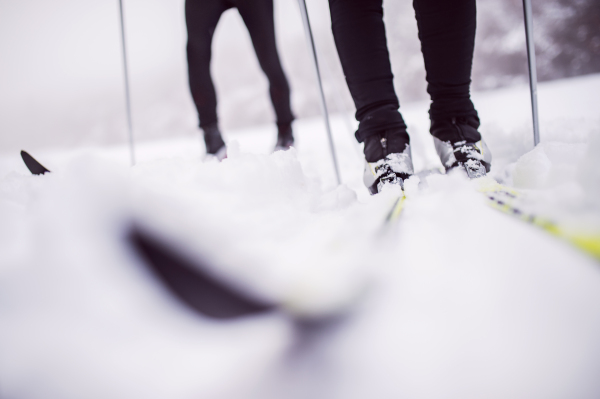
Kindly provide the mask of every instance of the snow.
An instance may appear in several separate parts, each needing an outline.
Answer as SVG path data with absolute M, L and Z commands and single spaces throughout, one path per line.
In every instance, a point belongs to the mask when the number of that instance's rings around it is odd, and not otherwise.
M 380 176 L 386 171 L 385 168 L 381 168 L 382 165 L 389 165 L 394 172 L 399 173 L 403 173 L 409 175 L 415 174 L 414 173 L 410 152 L 410 146 L 406 144 L 405 150 L 401 153 L 394 153 L 390 154 L 383 159 L 371 164 L 371 168 L 376 172 L 373 181 Z
M 596 260 L 567 242 L 488 207 L 472 183 L 461 174 L 416 176 L 406 182 L 407 200 L 399 224 L 382 230 L 382 222 L 397 193 L 391 189 L 371 198 L 362 185 L 363 156 L 346 127 L 349 115 L 334 116 L 333 129 L 344 185 L 337 187 L 321 120 L 303 119 L 296 122 L 297 149 L 269 154 L 276 134 L 273 125 L 226 133 L 230 156 L 222 162 L 202 162 L 203 149 L 198 137 L 176 136 L 168 140 L 137 143 L 138 165 L 130 168 L 125 146 L 73 150 L 49 149 L 32 154 L 53 172 L 43 176 L 30 176 L 16 154 L 3 154 L 0 163 L 0 395 L 4 398 L 342 398 L 598 398 L 600 392 L 600 270 Z M 539 85 L 542 144 L 533 150 L 526 86 L 473 94 L 483 123 L 481 130 L 494 158 L 492 176 L 503 183 L 523 190 L 530 208 L 579 230 L 600 231 L 600 115 L 600 74 Z M 130 249 L 124 236 L 133 224 L 143 226 L 192 258 L 210 260 L 212 274 L 243 291 L 281 304 L 277 312 L 220 323 L 193 313 L 168 294 Z M 427 103 L 403 104 L 403 113 L 410 130 L 415 171 L 419 172 L 441 167 L 428 132 Z M 311 327 L 299 327 L 297 317 L 322 321 Z

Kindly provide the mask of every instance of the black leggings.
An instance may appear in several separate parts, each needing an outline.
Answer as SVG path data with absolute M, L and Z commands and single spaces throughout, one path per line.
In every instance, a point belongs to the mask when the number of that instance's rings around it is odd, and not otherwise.
M 211 43 L 216 26 L 223 12 L 232 7 L 237 8 L 249 32 L 260 65 L 270 82 L 270 95 L 279 125 L 289 125 L 294 119 L 290 106 L 290 89 L 279 59 L 276 46 L 273 13 L 273 0 L 186 0 L 185 7 L 185 12 L 188 35 L 187 52 L 189 79 L 190 90 L 199 115 L 200 126 L 204 127 L 215 124 L 218 120 L 216 112 L 217 101 L 214 86 L 210 75 Z
M 386 40 L 383 18 L 382 0 L 329 0 L 334 38 L 347 83 L 356 107 L 356 118 L 360 123 L 356 136 L 360 143 L 367 137 L 387 129 L 400 129 L 405 136 L 406 127 L 399 111 L 399 102 L 394 90 L 392 74 Z M 478 116 L 470 99 L 471 72 L 476 24 L 476 0 L 413 0 L 427 75 L 428 91 L 432 100 L 430 115 L 432 120 L 463 116 Z

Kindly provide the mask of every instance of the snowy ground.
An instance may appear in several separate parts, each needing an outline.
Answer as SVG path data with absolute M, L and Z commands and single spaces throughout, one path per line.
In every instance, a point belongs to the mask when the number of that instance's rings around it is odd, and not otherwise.
M 405 213 L 394 230 L 381 231 L 381 222 L 393 197 L 391 191 L 371 198 L 361 184 L 363 158 L 348 129 L 350 117 L 334 117 L 335 138 L 344 184 L 336 188 L 323 127 L 319 120 L 296 121 L 297 150 L 269 154 L 276 133 L 272 126 L 225 133 L 230 143 L 229 158 L 221 163 L 200 161 L 203 150 L 198 138 L 180 138 L 137 145 L 138 165 L 128 168 L 126 147 L 70 151 L 48 150 L 33 154 L 54 173 L 31 177 L 16 154 L 4 154 L 0 161 L 0 395 L 5 398 L 441 398 L 600 398 L 600 267 L 597 261 L 568 243 L 489 208 L 462 176 L 431 176 L 419 190 L 416 179 L 409 181 Z M 474 95 L 483 122 L 482 131 L 494 156 L 494 178 L 525 191 L 531 208 L 583 232 L 599 234 L 600 221 L 600 75 L 546 83 L 539 89 L 543 144 L 532 150 L 527 88 L 521 87 Z M 123 237 L 133 222 L 160 234 L 189 255 L 211 260 L 215 273 L 259 296 L 282 304 L 279 312 L 228 322 L 216 322 L 191 313 L 168 294 L 135 257 Z M 439 167 L 427 129 L 427 103 L 402 105 L 411 134 L 416 170 Z M 344 317 L 306 334 L 292 320 L 300 314 L 326 318 L 338 314 Z

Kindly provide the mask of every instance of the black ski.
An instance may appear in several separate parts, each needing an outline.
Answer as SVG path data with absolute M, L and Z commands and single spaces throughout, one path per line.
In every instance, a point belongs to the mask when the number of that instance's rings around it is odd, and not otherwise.
M 258 314 L 275 310 L 277 305 L 257 300 L 219 280 L 206 271 L 206 265 L 197 260 L 193 261 L 182 254 L 166 242 L 138 227 L 133 227 L 128 236 L 128 242 L 143 262 L 163 284 L 167 287 L 171 294 L 193 310 L 205 316 L 217 319 L 229 319 Z
M 35 175 L 42 175 L 51 172 L 41 164 L 28 153 L 22 150 L 21 152 L 21 156 L 25 164 L 31 173 Z

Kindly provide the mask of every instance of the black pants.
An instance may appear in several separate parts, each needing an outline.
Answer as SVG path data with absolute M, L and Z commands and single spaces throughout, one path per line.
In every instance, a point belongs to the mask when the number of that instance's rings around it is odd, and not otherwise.
M 359 142 L 371 135 L 389 129 L 399 129 L 408 138 L 404 122 L 399 112 L 399 102 L 394 90 L 383 19 L 382 0 L 329 0 L 334 38 L 348 86 L 356 106 L 356 118 L 360 123 L 356 136 Z M 432 100 L 430 115 L 432 120 L 456 117 L 478 117 L 469 96 L 476 24 L 476 0 L 413 0 L 427 75 L 428 91 Z
M 290 89 L 279 59 L 276 46 L 273 13 L 273 0 L 186 0 L 185 7 L 186 20 L 188 35 L 187 54 L 190 90 L 198 112 L 201 127 L 205 127 L 216 123 L 218 119 L 216 112 L 217 103 L 215 89 L 210 75 L 211 43 L 216 26 L 223 12 L 232 7 L 237 8 L 249 32 L 260 65 L 270 82 L 270 95 L 279 125 L 289 125 L 294 119 L 290 106 Z

